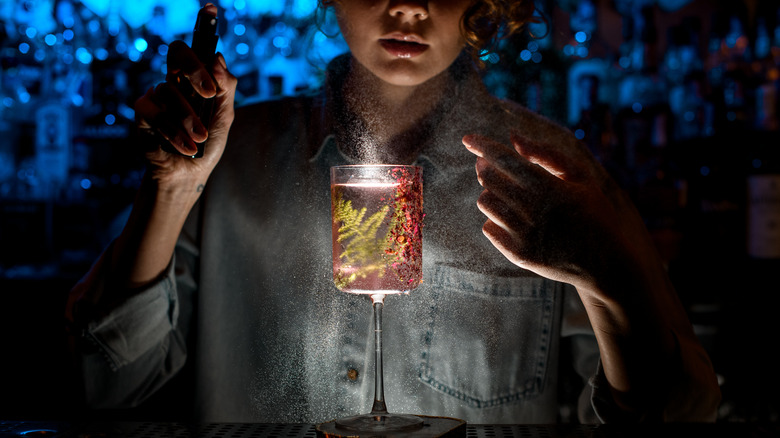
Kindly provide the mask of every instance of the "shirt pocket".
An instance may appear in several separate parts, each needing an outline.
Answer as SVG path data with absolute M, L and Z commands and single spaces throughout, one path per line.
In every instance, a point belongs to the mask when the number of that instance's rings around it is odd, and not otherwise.
M 440 265 L 434 269 L 431 281 L 437 289 L 433 293 L 421 361 L 419 379 L 436 390 L 457 398 L 473 408 L 487 408 L 530 399 L 543 392 L 552 334 L 555 304 L 560 293 L 560 284 L 538 277 L 503 277 L 481 274 Z

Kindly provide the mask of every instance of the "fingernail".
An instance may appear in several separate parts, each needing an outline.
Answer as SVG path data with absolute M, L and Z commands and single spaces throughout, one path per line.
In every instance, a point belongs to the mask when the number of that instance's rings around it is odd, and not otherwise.
M 198 151 L 196 146 L 193 144 L 185 144 L 184 147 L 185 151 L 185 155 L 192 156 L 196 155 Z
M 194 124 L 192 128 L 192 132 L 202 137 L 207 135 L 208 133 L 207 129 L 201 124 L 197 123 L 195 124 Z

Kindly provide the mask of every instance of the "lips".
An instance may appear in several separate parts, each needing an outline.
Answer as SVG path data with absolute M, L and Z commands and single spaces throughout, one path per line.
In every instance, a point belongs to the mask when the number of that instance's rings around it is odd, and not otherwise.
M 384 38 L 379 40 L 381 46 L 389 53 L 393 56 L 400 58 L 412 58 L 421 54 L 429 48 L 429 45 L 415 41 L 412 41 L 413 38 L 405 37 L 392 37 L 390 38 Z

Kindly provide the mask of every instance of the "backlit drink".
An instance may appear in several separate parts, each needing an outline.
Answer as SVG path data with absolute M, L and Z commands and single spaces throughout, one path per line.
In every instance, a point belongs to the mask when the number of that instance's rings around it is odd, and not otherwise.
M 340 166 L 333 169 L 331 175 L 333 259 L 333 281 L 340 290 L 351 293 L 386 294 L 405 292 L 416 288 L 422 280 L 422 184 L 421 169 L 413 166 Z
M 417 287 L 422 282 L 422 224 L 423 216 L 422 169 L 416 166 L 384 165 L 355 165 L 351 166 L 335 166 L 331 168 L 333 275 L 335 285 L 343 292 L 370 294 L 373 309 L 375 357 L 374 398 L 370 413 L 334 420 L 335 428 L 368 436 L 384 436 L 391 432 L 405 432 L 421 429 L 424 423 L 420 417 L 414 415 L 389 413 L 384 397 L 382 346 L 382 312 L 385 295 L 407 292 Z

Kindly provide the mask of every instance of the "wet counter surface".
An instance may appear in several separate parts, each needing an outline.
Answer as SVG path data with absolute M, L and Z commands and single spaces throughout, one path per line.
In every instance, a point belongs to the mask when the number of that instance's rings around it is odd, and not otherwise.
M 19 437 L 64 437 L 87 438 L 118 437 L 171 438 L 252 438 L 279 437 L 317 438 L 316 426 L 309 424 L 281 424 L 227 423 L 193 424 L 157 422 L 85 422 L 47 421 L 0 421 L 0 438 Z M 724 423 L 709 424 L 622 425 L 467 425 L 464 431 L 460 431 L 456 436 L 471 438 L 661 438 L 693 437 L 724 438 L 780 438 L 780 424 Z

